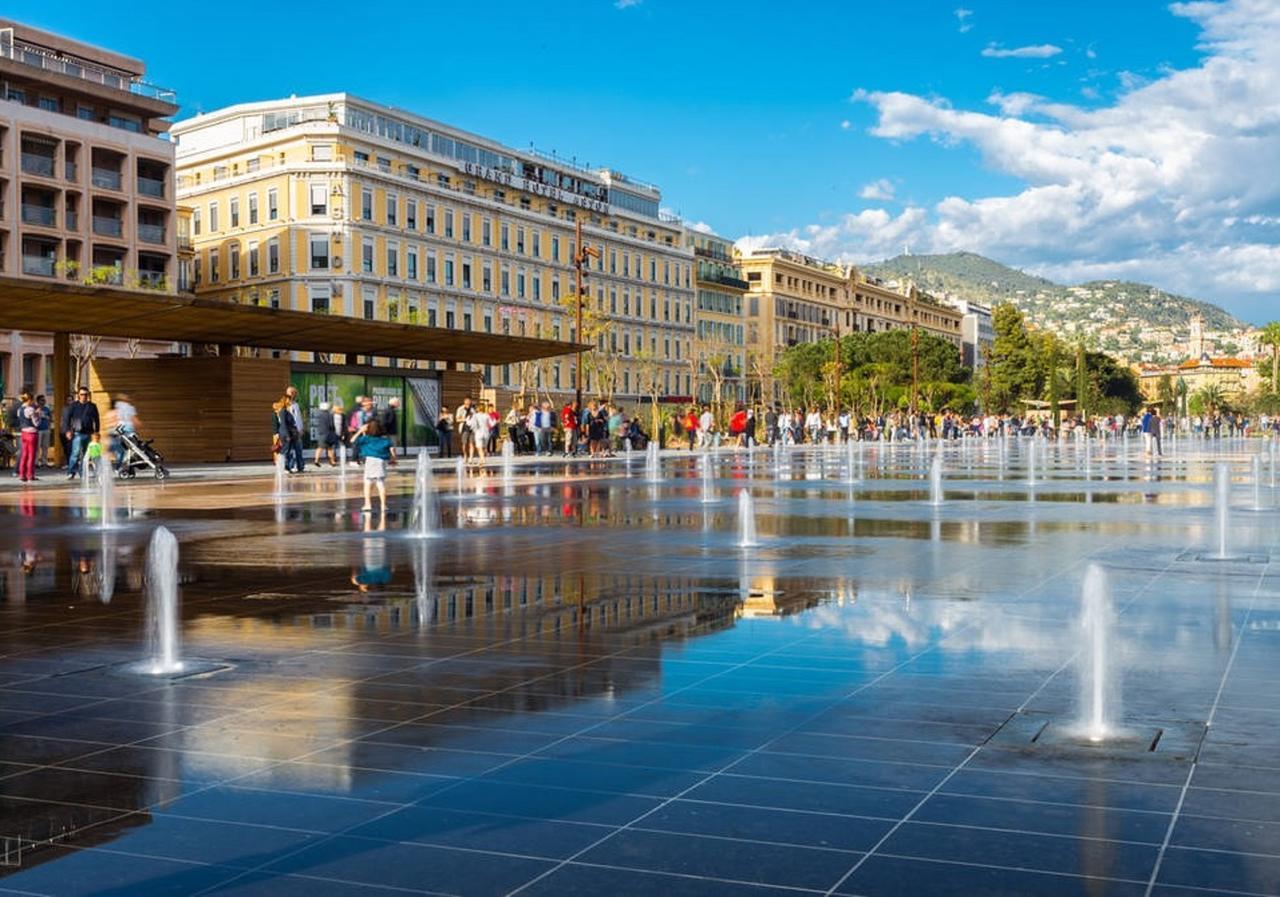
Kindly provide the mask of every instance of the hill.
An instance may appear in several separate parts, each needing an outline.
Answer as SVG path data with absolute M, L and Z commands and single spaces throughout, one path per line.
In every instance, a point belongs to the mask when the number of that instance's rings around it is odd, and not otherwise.
M 918 287 L 930 292 L 944 292 L 990 304 L 1008 301 L 1018 306 L 1036 326 L 1097 336 L 1102 343 L 1115 331 L 1133 332 L 1163 328 L 1185 333 L 1190 316 L 1199 311 L 1208 331 L 1236 331 L 1248 326 L 1212 303 L 1159 290 L 1147 284 L 1122 281 L 1094 281 L 1069 287 L 1009 267 L 975 253 L 961 252 L 942 255 L 903 255 L 862 267 L 866 273 L 889 281 L 910 277 Z

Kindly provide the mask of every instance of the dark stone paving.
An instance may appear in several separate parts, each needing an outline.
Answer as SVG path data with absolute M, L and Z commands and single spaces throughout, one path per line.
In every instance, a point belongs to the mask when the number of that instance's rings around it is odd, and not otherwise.
M 1213 542 L 1207 459 L 1189 452 L 1158 467 L 1093 454 L 1088 481 L 1067 448 L 1034 491 L 1024 484 L 1016 445 L 1002 473 L 995 449 L 947 449 L 947 505 L 927 505 L 924 453 L 876 446 L 865 454 L 864 481 L 846 485 L 843 453 L 796 452 L 780 478 L 766 453 L 718 458 L 715 502 L 702 502 L 701 482 L 685 458 L 666 462 L 668 478 L 656 486 L 613 466 L 541 469 L 507 490 L 493 478 L 461 497 L 441 492 L 442 535 L 427 541 L 407 539 L 408 487 L 399 482 L 385 530 L 369 530 L 331 478 L 275 505 L 252 495 L 262 485 L 219 486 L 217 508 L 192 484 L 140 491 L 105 533 L 93 499 L 49 490 L 0 511 L 4 557 L 0 622 L 0 894 L 73 895 L 662 895 L 1191 895 L 1280 893 L 1280 696 L 1280 579 L 1271 563 L 1280 512 L 1238 514 L 1232 542 L 1260 564 L 1201 563 L 1187 557 Z M 1076 715 L 1079 585 L 1090 561 L 1107 568 L 1116 614 L 1112 648 L 1131 732 L 1168 731 L 1167 749 L 1075 745 L 1069 736 L 1032 743 L 1044 719 L 1065 730 Z M 203 675 L 156 680 L 125 669 L 142 654 L 144 544 L 159 522 L 181 539 L 184 655 L 211 663 Z M 761 547 L 736 547 L 736 489 L 754 491 Z M 1234 446 L 1242 475 L 1250 445 Z

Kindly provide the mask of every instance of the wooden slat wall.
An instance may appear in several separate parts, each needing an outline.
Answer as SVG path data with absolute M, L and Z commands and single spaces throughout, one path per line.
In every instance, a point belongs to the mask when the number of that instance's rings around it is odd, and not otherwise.
M 288 360 L 226 357 L 175 358 L 99 359 L 92 364 L 90 387 L 105 419 L 112 395 L 128 394 L 139 411 L 145 437 L 151 437 L 168 462 L 187 463 L 269 460 L 271 439 L 270 407 L 288 382 L 290 369 Z

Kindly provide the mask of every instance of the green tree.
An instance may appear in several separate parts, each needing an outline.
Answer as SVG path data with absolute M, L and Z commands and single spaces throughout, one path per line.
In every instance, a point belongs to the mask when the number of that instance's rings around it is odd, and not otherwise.
M 1262 332 L 1258 340 L 1260 344 L 1270 347 L 1271 351 L 1271 391 L 1273 395 L 1280 395 L 1280 320 L 1269 323 L 1263 327 Z
M 1002 412 L 1014 411 L 1020 401 L 1027 398 L 1039 398 L 1046 373 L 1046 367 L 1027 331 L 1023 314 L 1009 302 L 996 306 L 993 312 L 993 327 L 995 334 L 989 361 L 991 400 L 994 410 Z

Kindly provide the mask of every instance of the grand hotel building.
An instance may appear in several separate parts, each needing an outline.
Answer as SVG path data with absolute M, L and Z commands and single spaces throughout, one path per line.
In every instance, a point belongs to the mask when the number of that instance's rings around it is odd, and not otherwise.
M 588 302 L 586 334 L 602 351 L 584 367 L 584 390 L 634 401 L 657 370 L 665 397 L 693 395 L 697 381 L 687 362 L 694 333 L 694 256 L 683 240 L 679 222 L 659 212 L 660 191 L 607 169 L 591 170 L 528 151 L 520 151 L 407 112 L 340 93 L 236 105 L 174 124 L 179 201 L 191 207 L 196 293 L 260 305 L 497 333 L 575 340 L 575 227 L 581 223 L 584 242 L 600 252 L 590 260 L 584 293 Z M 571 395 L 577 380 L 571 357 L 483 370 L 486 385 L 515 392 L 520 385 L 559 397 Z M 394 365 L 395 359 L 360 359 Z

